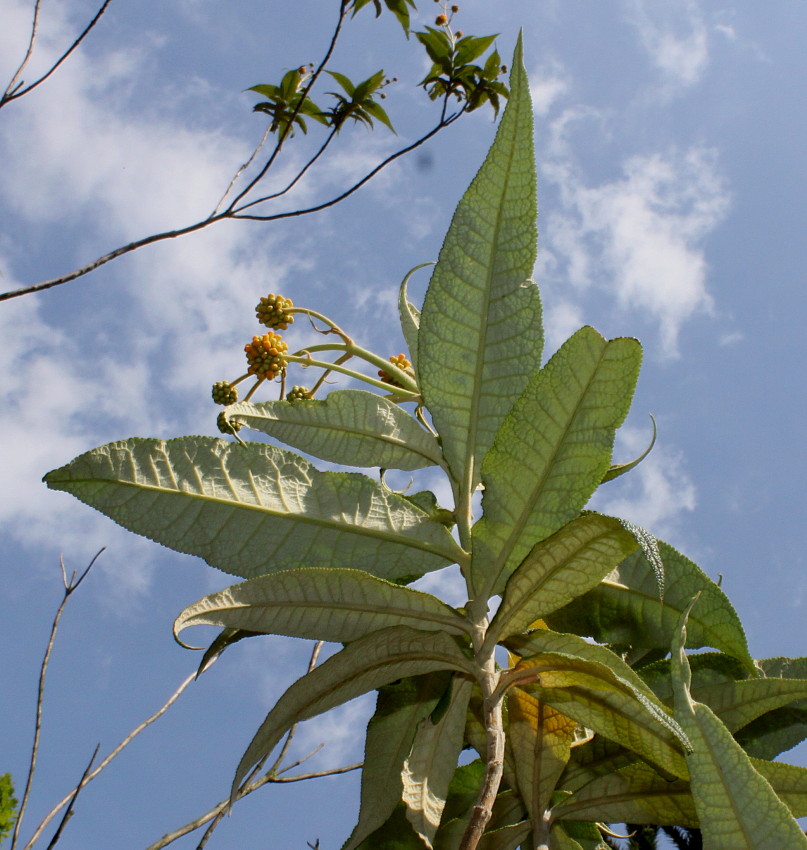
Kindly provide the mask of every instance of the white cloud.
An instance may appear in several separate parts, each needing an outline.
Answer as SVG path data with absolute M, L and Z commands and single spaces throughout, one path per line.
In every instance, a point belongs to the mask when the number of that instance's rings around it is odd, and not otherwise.
M 530 75 L 530 92 L 533 104 L 533 110 L 536 116 L 541 117 L 546 116 L 556 101 L 568 92 L 569 82 L 562 66 L 555 61 L 548 66 L 535 69 Z
M 636 27 L 642 46 L 655 66 L 660 71 L 665 82 L 676 89 L 693 85 L 699 81 L 709 62 L 708 31 L 697 2 L 692 0 L 676 3 L 659 3 L 654 0 L 627 0 L 627 19 Z
M 720 222 L 727 211 L 729 198 L 718 171 L 715 152 L 694 147 L 682 153 L 675 151 L 630 157 L 624 162 L 622 178 L 594 187 L 586 186 L 567 158 L 545 163 L 544 172 L 560 188 L 563 212 L 550 215 L 545 231 L 556 263 L 563 263 L 566 279 L 583 291 L 593 283 L 615 291 L 620 308 L 638 311 L 656 320 L 660 326 L 662 353 L 670 357 L 677 356 L 677 338 L 681 325 L 697 312 L 710 312 L 713 303 L 706 286 L 707 266 L 702 247 L 703 240 Z

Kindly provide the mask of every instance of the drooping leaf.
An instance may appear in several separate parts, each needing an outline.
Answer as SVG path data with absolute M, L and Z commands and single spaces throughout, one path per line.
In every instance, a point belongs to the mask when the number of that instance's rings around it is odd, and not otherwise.
M 646 764 L 636 763 L 614 771 L 610 771 L 580 788 L 556 807 L 554 814 L 559 820 L 588 821 L 592 820 L 612 823 L 635 823 L 674 824 L 686 827 L 698 827 L 698 818 L 687 781 L 662 776 Z
M 545 653 L 520 660 L 512 672 L 510 681 L 579 723 L 631 749 L 649 762 L 678 777 L 686 778 L 687 770 L 682 754 L 686 739 L 679 727 L 671 718 L 666 707 L 656 698 L 615 674 L 609 665 L 553 653 Z
M 233 795 L 248 771 L 269 753 L 293 724 L 325 712 L 367 692 L 399 679 L 441 670 L 454 670 L 473 677 L 475 668 L 453 639 L 444 633 L 419 631 L 403 626 L 396 626 L 376 632 L 354 641 L 292 684 L 275 704 L 253 738 L 238 766 L 233 785 Z
M 637 546 L 634 536 L 624 528 L 619 520 L 593 513 L 588 513 L 569 522 L 553 535 L 535 546 L 508 580 L 501 604 L 491 624 L 486 642 L 492 646 L 502 638 L 524 631 L 531 623 L 556 610 L 595 586 Z
M 614 479 L 623 475 L 637 467 L 651 452 L 655 444 L 657 436 L 657 427 L 655 418 L 650 414 L 653 427 L 653 433 L 650 443 L 643 453 L 632 461 L 625 463 L 615 464 L 610 467 L 603 479 L 603 483 Z
M 472 685 L 470 679 L 455 681 L 446 711 L 438 721 L 434 722 L 431 717 L 426 717 L 420 722 L 402 772 L 403 788 L 403 800 L 407 810 L 407 817 L 415 830 L 429 848 L 433 847 L 434 836 L 441 821 L 450 783 L 457 765 L 457 759 L 462 748 L 466 713 Z
M 238 629 L 224 628 L 219 634 L 211 643 L 204 653 L 197 670 L 197 678 L 208 668 L 212 662 L 218 658 L 225 649 L 237 642 L 246 638 L 258 636 L 259 633 Z
M 668 650 L 672 642 L 678 619 L 695 593 L 701 592 L 700 600 L 689 621 L 688 648 L 714 647 L 741 660 L 755 676 L 756 671 L 739 617 L 723 591 L 692 562 L 668 544 L 658 541 L 665 572 L 665 591 L 663 603 L 659 598 L 656 578 L 643 553 L 637 551 L 630 555 L 595 588 L 546 618 L 552 629 L 590 636 L 601 643 Z
M 191 625 L 214 625 L 253 632 L 339 642 L 349 642 L 383 628 L 397 625 L 462 634 L 468 630 L 467 621 L 433 595 L 375 578 L 363 571 L 348 569 L 327 569 L 310 567 L 260 576 L 209 595 L 184 609 L 174 622 L 175 636 Z
M 536 186 L 532 136 L 532 111 L 519 41 L 513 61 L 511 79 L 512 93 L 489 154 L 455 211 L 424 301 L 420 322 L 418 357 L 419 381 L 426 405 L 442 438 L 444 452 L 455 481 L 461 482 L 467 499 L 479 478 L 479 467 L 505 414 L 540 364 L 543 337 L 538 289 L 529 279 L 536 256 Z
M 367 727 L 364 762 L 362 772 L 361 801 L 358 824 L 341 850 L 354 850 L 369 836 L 384 825 L 401 802 L 403 789 L 401 775 L 404 762 L 410 751 L 417 727 L 421 720 L 431 714 L 450 682 L 451 672 L 437 672 L 404 680 L 379 688 L 375 712 Z M 415 835 L 410 829 L 404 829 L 401 833 Z
M 627 413 L 641 362 L 641 348 L 637 340 L 624 338 L 607 341 L 593 328 L 584 327 L 571 337 L 533 379 L 505 419 L 481 470 L 486 488 L 483 497 L 484 516 L 474 527 L 474 562 L 472 566 L 476 585 L 487 596 L 500 591 L 505 581 L 532 548 L 577 516 L 601 481 L 610 463 L 615 431 Z
M 138 438 L 112 443 L 83 454 L 64 467 L 47 474 L 44 481 L 53 489 L 66 490 L 127 528 L 178 551 L 198 555 L 217 568 L 245 577 L 304 566 L 338 567 L 349 566 L 386 578 L 421 574 L 456 560 L 458 549 L 446 528 L 431 520 L 408 501 L 361 474 L 322 472 L 293 452 L 262 444 L 237 444 L 207 437 L 183 437 L 167 441 Z
M 327 461 L 348 466 L 388 468 L 410 470 L 441 464 L 442 458 L 436 439 L 419 424 L 417 420 L 399 406 L 374 393 L 347 389 L 332 392 L 323 400 L 312 399 L 294 402 L 272 401 L 256 403 L 238 403 L 227 407 L 228 419 L 269 435 L 287 444 Z
M 726 727 L 709 707 L 692 699 L 689 691 L 691 678 L 685 648 L 687 641 L 687 620 L 697 595 L 681 614 L 672 649 L 672 671 L 675 688 L 675 714 L 690 739 L 693 749 L 686 756 L 690 772 L 690 785 L 705 846 L 713 850 L 774 850 L 807 848 L 807 839 L 785 804 L 780 800 L 767 780 L 760 774 Z
M 518 781 L 518 790 L 527 807 L 535 830 L 540 828 L 546 811 L 549 807 L 557 782 L 569 758 L 571 745 L 575 738 L 577 723 L 521 688 L 515 687 L 508 694 L 509 733 L 508 738 L 514 756 Z

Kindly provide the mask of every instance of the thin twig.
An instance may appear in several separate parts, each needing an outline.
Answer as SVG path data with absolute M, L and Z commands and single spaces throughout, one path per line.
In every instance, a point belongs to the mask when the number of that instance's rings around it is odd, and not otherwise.
M 39 9 L 41 0 L 36 0 L 34 20 L 28 50 L 23 61 L 2 98 L 0 98 L 0 108 L 7 103 L 23 96 L 31 91 L 49 78 L 81 43 L 95 26 L 103 15 L 112 0 L 104 0 L 98 11 L 85 28 L 48 71 L 28 86 L 21 87 L 22 83 L 17 81 L 31 57 L 36 36 Z
M 77 580 L 75 570 L 68 582 L 62 557 L 59 559 L 65 593 L 53 619 L 49 638 L 40 669 L 38 684 L 35 715 L 35 728 L 28 773 L 24 790 L 13 832 L 10 850 L 15 850 L 26 806 L 30 795 L 38 757 L 41 732 L 45 679 L 57 631 L 62 614 L 71 595 L 82 583 L 104 549 L 102 548 L 96 554 Z
M 260 141 L 246 162 L 241 165 L 236 171 L 231 180 L 226 190 L 218 202 L 211 215 L 214 216 L 218 214 L 227 197 L 238 179 L 243 173 L 252 163 L 260 151 L 264 146 L 271 132 L 271 122 L 267 127 Z
M 100 747 L 100 743 L 96 745 L 94 751 L 70 800 L 67 808 L 53 837 L 48 845 L 47 850 L 52 850 L 58 842 L 67 823 L 72 816 L 75 803 L 82 788 L 86 785 L 87 777 L 91 769 Z
M 164 704 L 155 712 L 133 729 L 100 763 L 92 772 L 83 777 L 79 786 L 57 803 L 41 822 L 32 836 L 22 850 L 31 850 L 35 843 L 49 823 L 70 800 L 72 796 L 97 777 L 124 748 L 145 729 L 161 717 L 172 706 L 185 690 L 196 679 L 196 673 L 194 672 L 187 676 Z M 214 663 L 215 659 L 209 663 Z

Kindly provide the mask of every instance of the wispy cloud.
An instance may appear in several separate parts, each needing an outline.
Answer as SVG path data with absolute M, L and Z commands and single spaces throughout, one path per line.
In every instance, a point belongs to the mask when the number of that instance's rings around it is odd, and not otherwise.
M 640 42 L 652 63 L 660 73 L 670 92 L 693 85 L 700 80 L 709 62 L 708 39 L 708 29 L 696 0 L 685 0 L 676 4 L 659 3 L 652 0 L 626 0 L 627 19 L 636 27 Z
M 694 147 L 682 152 L 673 149 L 666 152 L 632 156 L 623 162 L 621 178 L 596 186 L 587 186 L 569 158 L 560 158 L 544 163 L 544 174 L 559 187 L 563 211 L 551 214 L 544 229 L 555 264 L 555 274 L 563 276 L 582 292 L 592 284 L 615 292 L 620 309 L 636 311 L 657 321 L 661 331 L 661 349 L 664 356 L 676 357 L 678 333 L 683 323 L 697 313 L 712 310 L 712 299 L 707 288 L 707 266 L 703 249 L 704 238 L 721 222 L 728 208 L 729 197 L 720 174 L 715 151 Z

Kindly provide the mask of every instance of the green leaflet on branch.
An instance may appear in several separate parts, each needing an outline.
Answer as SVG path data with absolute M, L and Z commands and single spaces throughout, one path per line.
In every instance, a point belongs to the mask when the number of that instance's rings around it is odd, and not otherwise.
M 44 481 L 53 489 L 66 490 L 127 528 L 179 551 L 198 555 L 215 567 L 245 577 L 302 566 L 339 567 L 349 565 L 385 578 L 422 574 L 463 557 L 447 530 L 399 496 L 361 474 L 322 472 L 293 452 L 262 444 L 239 445 L 207 437 L 185 437 L 167 441 L 135 438 L 102 446 L 47 474 Z
M 318 458 L 346 466 L 375 467 L 410 470 L 442 464 L 442 457 L 437 440 L 406 411 L 375 393 L 350 389 L 331 392 L 324 400 L 311 399 L 301 403 L 278 401 L 233 404 L 227 408 L 228 419 L 262 432 Z
M 602 483 L 608 482 L 629 472 L 638 466 L 651 452 L 655 444 L 657 436 L 657 427 L 655 418 L 651 413 L 650 416 L 653 428 L 653 433 L 650 443 L 645 451 L 634 460 L 626 463 L 612 465 L 604 477 Z
M 376 632 L 354 641 L 289 687 L 269 713 L 248 747 L 238 766 L 232 788 L 233 798 L 248 771 L 272 751 L 281 738 L 292 725 L 336 707 L 360 695 L 402 678 L 442 670 L 454 670 L 473 677 L 476 671 L 474 666 L 455 641 L 445 633 L 419 631 L 403 626 L 396 626 Z
M 543 337 L 540 299 L 536 285 L 530 280 L 536 254 L 536 182 L 532 137 L 532 111 L 519 42 L 513 62 L 510 97 L 488 157 L 459 203 L 446 236 L 422 308 L 418 338 L 418 370 L 424 400 L 443 442 L 443 450 L 450 469 L 468 499 L 479 478 L 479 467 L 507 410 L 521 393 L 533 372 L 540 366 Z
M 398 308 L 402 332 L 409 352 L 409 358 L 417 375 L 418 369 L 418 335 L 420 320 L 420 312 L 417 307 L 408 300 L 407 286 L 412 275 L 417 271 L 428 266 L 434 265 L 433 261 L 420 264 L 409 271 L 402 281 L 399 291 Z
M 468 634 L 468 622 L 439 599 L 426 593 L 378 579 L 362 571 L 345 568 L 331 569 L 309 567 L 261 576 L 207 596 L 185 609 L 176 619 L 174 625 L 175 636 L 189 626 L 203 624 L 262 633 L 347 643 L 386 627 L 400 625 L 431 631 L 444 631 L 457 635 Z
M 497 593 L 530 549 L 577 516 L 601 481 L 610 464 L 615 431 L 626 417 L 641 363 L 641 347 L 635 339 L 622 338 L 608 341 L 592 328 L 583 327 L 566 342 L 543 369 L 537 372 L 502 424 L 481 469 L 485 487 L 483 499 L 484 516 L 474 527 L 473 583 L 487 596 Z
M 699 597 L 695 596 L 681 615 L 672 650 L 672 671 L 675 690 L 675 714 L 693 744 L 693 751 L 686 756 L 690 772 L 690 785 L 705 846 L 710 850 L 774 850 L 807 848 L 807 838 L 766 779 L 758 772 L 731 734 L 709 707 L 692 699 L 689 689 L 691 677 L 685 650 L 687 639 L 687 619 Z

